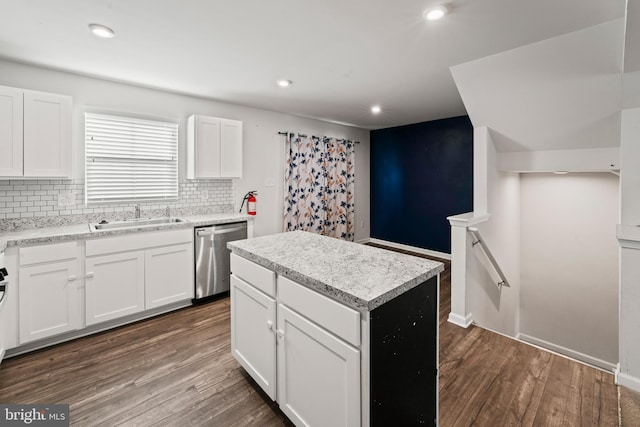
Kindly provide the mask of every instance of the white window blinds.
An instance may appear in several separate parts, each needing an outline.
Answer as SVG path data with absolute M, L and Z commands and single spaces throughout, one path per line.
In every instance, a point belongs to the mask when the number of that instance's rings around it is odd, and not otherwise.
M 178 124 L 139 119 L 135 118 L 85 113 L 85 200 L 87 204 L 177 200 L 178 196 Z

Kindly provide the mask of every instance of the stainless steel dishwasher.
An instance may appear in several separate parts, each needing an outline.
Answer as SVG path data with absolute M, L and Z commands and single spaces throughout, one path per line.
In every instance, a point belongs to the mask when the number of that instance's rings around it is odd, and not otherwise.
M 247 238 L 247 222 L 242 222 L 195 228 L 195 299 L 197 300 L 215 295 L 230 290 L 230 252 L 227 248 L 227 242 L 245 239 Z

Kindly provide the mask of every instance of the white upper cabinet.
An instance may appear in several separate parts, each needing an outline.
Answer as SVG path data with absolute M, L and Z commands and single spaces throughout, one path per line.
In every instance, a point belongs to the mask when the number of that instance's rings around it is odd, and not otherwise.
M 25 91 L 24 96 L 24 176 L 33 177 L 71 177 L 71 122 L 72 98 L 68 96 L 30 91 Z
M 4 154 L 0 160 L 0 177 L 50 177 L 67 178 L 71 176 L 71 146 L 72 99 L 70 96 L 46 93 L 0 86 L 0 151 Z
M 23 91 L 13 88 L 0 86 L 0 151 L 2 154 L 0 157 L 0 176 L 23 176 Z
M 231 120 L 221 119 L 220 162 L 220 173 L 221 177 L 242 177 L 243 147 L 242 130 L 242 121 Z
M 188 118 L 187 130 L 188 136 L 187 179 L 214 178 L 242 178 L 242 122 L 240 121 L 197 115 L 193 115 Z

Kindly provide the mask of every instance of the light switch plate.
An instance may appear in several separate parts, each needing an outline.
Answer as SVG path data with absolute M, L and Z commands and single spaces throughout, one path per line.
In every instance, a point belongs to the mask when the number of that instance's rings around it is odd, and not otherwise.
M 265 178 L 265 181 L 264 186 L 267 187 L 271 187 L 275 186 L 275 183 L 273 178 Z

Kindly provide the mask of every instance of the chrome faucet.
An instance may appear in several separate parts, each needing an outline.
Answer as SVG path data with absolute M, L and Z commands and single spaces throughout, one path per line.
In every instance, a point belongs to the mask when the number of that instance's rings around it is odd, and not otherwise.
M 136 219 L 139 219 L 141 216 L 141 208 L 140 204 L 136 204 L 135 207 L 135 214 L 134 214 Z

